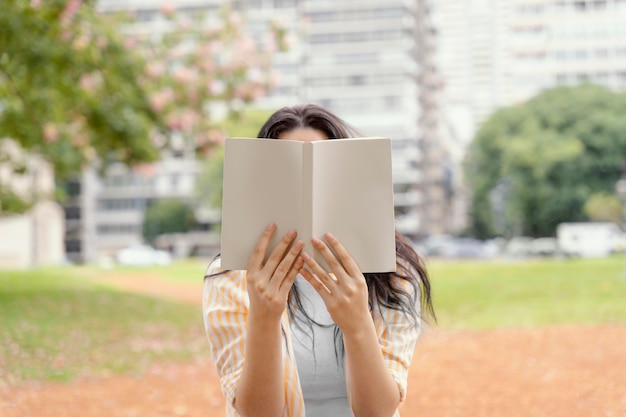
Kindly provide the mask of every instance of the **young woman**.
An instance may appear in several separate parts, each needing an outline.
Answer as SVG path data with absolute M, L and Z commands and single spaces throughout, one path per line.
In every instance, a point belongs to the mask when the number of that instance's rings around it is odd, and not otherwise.
M 328 231 L 323 240 L 313 239 L 312 244 L 328 263 L 328 271 L 321 267 L 303 248 L 295 230 L 288 232 L 271 252 L 267 247 L 277 227 L 272 223 L 262 232 L 245 271 L 221 270 L 219 256 L 209 265 L 204 282 L 203 315 L 212 355 L 227 400 L 227 416 L 284 416 L 289 417 L 398 416 L 398 408 L 406 394 L 408 370 L 421 328 L 422 310 L 434 317 L 427 273 L 420 259 L 405 238 L 396 232 L 397 270 L 392 273 L 362 273 L 345 247 Z M 316 141 L 360 136 L 356 131 L 335 115 L 315 105 L 306 105 L 282 109 L 273 114 L 261 129 L 257 137 L 281 140 Z

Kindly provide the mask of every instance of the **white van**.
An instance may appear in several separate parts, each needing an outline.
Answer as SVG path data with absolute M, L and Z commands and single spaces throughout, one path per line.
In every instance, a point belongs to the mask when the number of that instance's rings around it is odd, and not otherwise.
M 594 258 L 607 256 L 614 252 L 623 250 L 624 240 L 624 234 L 616 224 L 608 222 L 589 222 L 585 223 L 563 223 L 558 225 L 557 230 L 557 238 L 560 251 L 566 255 L 587 258 Z

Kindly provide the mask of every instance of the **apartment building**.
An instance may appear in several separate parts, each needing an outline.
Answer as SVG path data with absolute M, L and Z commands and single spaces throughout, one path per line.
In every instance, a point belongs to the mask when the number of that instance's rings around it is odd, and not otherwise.
M 543 89 L 559 85 L 574 85 L 586 82 L 603 85 L 613 90 L 626 90 L 626 0 L 546 0 L 526 1 L 518 0 L 513 2 L 513 11 L 510 23 L 511 50 L 511 78 L 513 82 L 510 89 L 509 102 L 513 103 L 525 100 Z
M 422 157 L 423 147 L 420 143 L 435 143 L 436 111 L 424 112 L 422 107 L 436 104 L 435 77 L 426 74 L 436 68 L 432 61 L 435 40 L 430 36 L 428 49 L 422 44 L 423 30 L 428 22 L 429 9 L 419 6 L 427 1 L 389 0 L 366 0 L 357 2 L 345 0 L 236 0 L 227 3 L 243 14 L 247 24 L 245 28 L 253 34 L 263 31 L 268 21 L 277 19 L 284 24 L 289 34 L 291 47 L 287 52 L 277 54 L 273 62 L 274 69 L 280 74 L 277 88 L 269 95 L 260 99 L 255 105 L 269 109 L 306 102 L 317 103 L 331 110 L 362 131 L 366 135 L 391 137 L 393 146 L 395 201 L 399 230 L 411 236 L 418 236 L 424 226 L 421 222 L 423 195 L 433 199 L 428 187 L 420 186 L 423 178 L 420 171 L 427 166 Z M 92 172 L 86 172 L 80 184 L 73 185 L 76 192 L 66 210 L 73 222 L 66 243 L 72 259 L 79 261 L 93 261 L 105 255 L 111 255 L 123 247 L 140 242 L 144 207 L 161 198 L 176 197 L 192 200 L 195 180 L 201 168 L 193 155 L 182 151 L 166 155 L 149 177 L 138 175 L 121 166 L 112 168 L 107 177 L 99 178 Z M 167 22 L 160 10 L 163 2 L 158 0 L 99 0 L 99 8 L 104 12 L 132 10 L 137 20 L 131 30 L 155 33 L 167 29 Z M 172 3 L 180 13 L 216 10 L 227 2 L 223 0 L 185 0 Z M 420 87 L 422 82 L 430 82 L 430 87 L 424 90 Z

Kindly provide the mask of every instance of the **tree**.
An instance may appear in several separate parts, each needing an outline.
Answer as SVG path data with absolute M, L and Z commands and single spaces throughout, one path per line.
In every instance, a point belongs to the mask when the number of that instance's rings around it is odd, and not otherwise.
M 626 167 L 626 119 L 622 116 L 626 110 L 626 94 L 614 93 L 602 87 L 590 85 L 563 87 L 551 89 L 524 103 L 499 110 L 483 124 L 469 148 L 464 164 L 467 179 L 472 190 L 471 231 L 475 236 L 486 237 L 495 235 L 493 215 L 489 202 L 490 194 L 505 179 L 507 186 L 505 219 L 510 229 L 514 223 L 519 224 L 522 233 L 531 236 L 552 236 L 558 224 L 565 221 L 584 221 L 589 219 L 583 207 L 592 194 L 602 192 L 611 194 L 616 182 Z
M 584 205 L 584 211 L 588 218 L 593 221 L 604 222 L 612 222 L 620 225 L 622 217 L 622 205 L 618 198 L 614 195 L 610 195 L 605 193 L 596 193 L 591 195 Z
M 98 13 L 95 9 L 96 0 L 5 0 L 0 15 L 0 133 L 22 147 L 25 157 L 21 160 L 9 157 L 0 149 L 0 166 L 9 167 L 13 177 L 27 172 L 26 156 L 35 153 L 51 164 L 59 181 L 74 176 L 87 164 L 97 164 L 103 172 L 112 161 L 142 168 L 141 164 L 157 160 L 162 149 L 192 146 L 202 155 L 208 155 L 222 137 L 213 122 L 225 117 L 236 117 L 245 106 L 266 92 L 276 81 L 269 69 L 272 52 L 286 47 L 284 27 L 274 21 L 264 35 L 253 38 L 244 32 L 241 17 L 227 8 L 217 15 L 198 14 L 192 18 L 176 14 L 174 7 L 166 5 L 161 9 L 170 24 L 163 33 L 141 32 L 132 25 L 132 16 Z M 11 178 L 0 184 L 1 202 L 33 198 L 27 195 L 19 196 L 10 190 Z M 13 204 L 17 211 L 25 206 Z
M 184 201 L 171 199 L 159 201 L 147 207 L 145 211 L 142 232 L 144 239 L 148 242 L 153 243 L 156 237 L 162 234 L 171 233 L 184 233 L 193 229 L 196 224 L 194 209 Z
M 37 154 L 53 165 L 54 171 L 59 178 L 65 178 L 76 173 L 86 164 L 98 158 L 105 162 L 112 159 L 129 164 L 153 160 L 159 155 L 149 139 L 153 130 L 164 124 L 159 114 L 151 108 L 147 91 L 136 82 L 144 66 L 143 60 L 125 46 L 125 41 L 117 29 L 120 19 L 115 16 L 103 16 L 95 12 L 93 5 L 96 1 L 65 0 L 33 1 L 21 0 L 4 0 L 0 17 L 0 131 L 3 137 L 16 142 L 24 151 L 24 159 L 11 158 L 0 150 L 0 163 L 18 176 L 26 171 L 26 155 Z

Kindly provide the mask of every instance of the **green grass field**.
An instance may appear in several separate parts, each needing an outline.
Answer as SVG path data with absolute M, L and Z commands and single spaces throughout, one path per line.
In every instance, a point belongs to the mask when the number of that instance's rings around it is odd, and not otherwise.
M 450 263 L 434 262 L 429 265 L 434 291 L 435 304 L 440 326 L 450 328 L 467 328 L 524 327 L 560 324 L 626 323 L 626 281 L 624 274 L 626 259 L 621 256 L 606 259 L 590 260 L 553 260 L 510 263 L 488 263 L 468 262 Z
M 179 360 L 207 354 L 208 345 L 204 334 L 199 306 L 121 292 L 97 285 L 90 278 L 137 271 L 143 274 L 152 273 L 169 280 L 181 282 L 202 280 L 205 262 L 187 261 L 163 268 L 101 270 L 95 267 L 58 268 L 23 272 L 0 271 L 0 385 L 16 384 L 29 380 L 69 380 L 77 376 L 105 374 L 111 372 L 140 372 L 156 360 Z M 538 261 L 511 263 L 449 262 L 428 262 L 438 320 L 437 327 L 451 329 L 542 326 L 556 324 L 587 324 L 626 323 L 626 280 L 623 276 L 626 259 L 616 257 L 598 260 Z
M 92 284 L 71 269 L 52 269 L 24 272 L 1 272 L 0 277 L 0 375 L 0 386 L 28 380 L 68 380 L 80 375 L 98 375 L 110 372 L 133 372 L 145 370 L 154 360 L 173 360 L 189 358 L 207 349 L 200 309 L 195 306 L 117 291 Z

